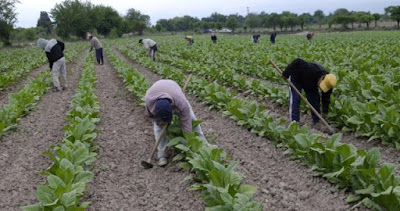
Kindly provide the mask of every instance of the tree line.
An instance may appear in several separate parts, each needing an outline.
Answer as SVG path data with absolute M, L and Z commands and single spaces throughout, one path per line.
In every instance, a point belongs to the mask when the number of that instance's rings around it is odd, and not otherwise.
M 302 31 L 306 25 L 318 24 L 321 28 L 323 24 L 327 24 L 330 29 L 333 24 L 339 24 L 346 29 L 350 26 L 354 29 L 354 24 L 360 25 L 365 23 L 368 29 L 373 22 L 376 27 L 379 20 L 383 19 L 387 20 L 391 19 L 396 21 L 399 28 L 400 14 L 400 6 L 392 6 L 385 8 L 385 9 L 385 14 L 373 13 L 361 11 L 349 11 L 344 8 L 340 8 L 327 15 L 321 10 L 316 10 L 313 14 L 307 13 L 298 14 L 288 11 L 284 11 L 279 14 L 277 13 L 271 13 L 269 14 L 264 12 L 258 13 L 249 13 L 248 15 L 244 16 L 237 14 L 224 15 L 217 13 L 213 13 L 211 16 L 199 19 L 198 18 L 189 16 L 177 17 L 169 19 L 162 19 L 158 20 L 155 26 L 156 30 L 162 32 L 166 32 L 178 31 L 216 29 L 220 30 L 224 27 L 228 28 L 234 31 L 239 28 L 248 29 L 251 31 L 256 28 L 270 28 L 281 31 L 290 29 L 291 31 L 296 27 L 300 27 Z
M 142 13 L 134 8 L 127 9 L 126 14 L 121 15 L 112 7 L 100 5 L 94 5 L 90 1 L 70 0 L 66 0 L 55 5 L 50 12 L 42 11 L 38 19 L 36 28 L 24 29 L 14 29 L 14 25 L 17 19 L 17 15 L 15 11 L 15 5 L 19 3 L 19 0 L 0 0 L 0 40 L 5 46 L 10 45 L 13 36 L 15 40 L 18 36 L 23 36 L 25 39 L 32 40 L 39 36 L 46 35 L 50 37 L 58 36 L 65 39 L 73 37 L 80 39 L 84 39 L 87 31 L 107 37 L 119 37 L 126 33 L 136 33 L 141 35 L 145 29 L 161 32 L 188 31 L 199 31 L 207 29 L 217 29 L 228 28 L 234 31 L 239 28 L 252 31 L 256 28 L 271 28 L 275 30 L 292 30 L 296 27 L 300 27 L 303 31 L 305 25 L 317 24 L 321 27 L 324 23 L 330 27 L 334 24 L 340 24 L 345 28 L 354 28 L 354 24 L 366 24 L 367 28 L 373 23 L 377 26 L 378 21 L 384 19 L 391 19 L 397 22 L 397 27 L 399 27 L 400 19 L 400 6 L 392 6 L 385 8 L 385 14 L 374 13 L 359 11 L 349 11 L 344 8 L 337 9 L 332 13 L 326 14 L 321 10 L 316 10 L 313 14 L 309 13 L 296 14 L 289 11 L 284 11 L 280 13 L 250 13 L 245 16 L 237 14 L 224 15 L 215 12 L 208 17 L 199 18 L 186 15 L 182 17 L 176 17 L 169 19 L 159 19 L 154 26 L 151 26 L 150 20 L 150 16 Z

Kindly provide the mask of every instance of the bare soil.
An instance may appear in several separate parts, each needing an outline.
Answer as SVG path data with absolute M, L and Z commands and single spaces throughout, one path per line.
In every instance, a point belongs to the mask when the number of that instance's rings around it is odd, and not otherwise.
M 50 161 L 47 156 L 41 153 L 50 150 L 50 146 L 63 139 L 64 135 L 62 128 L 66 125 L 65 114 L 70 108 L 69 104 L 77 86 L 81 70 L 82 60 L 77 64 L 71 63 L 67 65 L 67 80 L 69 88 L 65 91 L 57 92 L 48 91 L 42 98 L 35 111 L 20 120 L 17 130 L 3 137 L 0 143 L 0 210 L 20 210 L 20 207 L 37 203 L 36 196 L 36 190 L 37 186 L 45 181 L 45 177 L 39 173 L 51 165 Z M 82 57 L 78 57 L 80 61 Z
M 243 173 L 245 178 L 244 183 L 258 186 L 258 191 L 255 196 L 256 200 L 262 202 L 264 210 L 348 210 L 351 206 L 344 201 L 349 194 L 341 192 L 324 179 L 319 177 L 314 177 L 312 172 L 306 167 L 302 165 L 297 161 L 292 160 L 287 156 L 283 155 L 284 149 L 276 148 L 272 141 L 255 135 L 250 132 L 246 129 L 238 125 L 231 119 L 221 116 L 221 114 L 213 110 L 210 111 L 206 105 L 187 94 L 188 101 L 189 99 L 197 117 L 203 121 L 202 127 L 206 136 L 211 140 L 216 139 L 216 145 L 223 148 L 226 152 L 232 155 L 232 160 L 239 161 L 238 171 Z M 120 57 L 128 61 L 146 77 L 150 82 L 154 82 L 160 79 L 160 77 L 150 72 L 148 69 L 136 64 L 118 52 Z
M 358 149 L 362 149 L 367 151 L 372 148 L 375 147 L 380 150 L 382 159 L 381 163 L 388 162 L 394 164 L 400 164 L 400 156 L 398 156 L 399 150 L 395 149 L 392 145 L 383 145 L 379 139 L 369 142 L 367 142 L 368 138 L 362 137 L 358 137 L 356 133 L 351 131 L 347 132 L 342 131 L 338 128 L 335 129 L 342 134 L 342 138 L 341 142 L 354 145 Z M 241 98 L 245 98 L 256 101 L 262 105 L 266 107 L 272 117 L 277 118 L 281 118 L 288 120 L 287 125 L 289 124 L 290 117 L 289 113 L 289 109 L 287 106 L 283 106 L 271 101 L 267 98 L 265 99 L 261 99 L 250 93 L 245 93 L 235 88 L 227 87 L 231 90 L 235 90 L 237 93 L 237 97 Z M 301 112 L 300 125 L 307 125 L 310 129 L 311 133 L 317 133 L 325 136 L 326 137 L 331 137 L 328 133 L 329 129 L 320 122 L 322 126 L 318 128 L 313 128 L 312 118 L 310 112 L 312 111 Z M 273 86 L 289 90 L 288 85 L 286 86 L 280 85 L 273 83 Z M 397 173 L 400 173 L 400 169 L 397 169 Z M 302 104 L 306 104 L 303 101 Z
M 155 143 L 152 124 L 145 115 L 144 107 L 137 105 L 138 101 L 131 96 L 124 88 L 122 81 L 117 75 L 116 71 L 110 65 L 107 58 L 105 64 L 95 66 L 98 79 L 96 95 L 98 96 L 101 108 L 100 116 L 101 122 L 98 126 L 101 131 L 95 142 L 100 148 L 97 160 L 94 167 L 95 177 L 93 182 L 89 186 L 85 199 L 92 202 L 87 210 L 204 210 L 204 204 L 198 196 L 199 192 L 187 191 L 191 183 L 183 180 L 191 173 L 179 169 L 177 163 L 171 164 L 162 169 L 156 165 L 151 169 L 144 169 L 139 162 L 147 159 Z M 154 156 L 153 162 L 157 162 Z

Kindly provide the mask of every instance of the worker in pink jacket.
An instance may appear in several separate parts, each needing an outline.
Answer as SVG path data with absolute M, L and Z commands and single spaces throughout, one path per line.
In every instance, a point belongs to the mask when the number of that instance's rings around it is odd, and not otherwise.
M 192 121 L 196 119 L 195 115 L 191 106 L 184 94 L 180 86 L 174 80 L 159 80 L 152 85 L 147 91 L 145 96 L 146 114 L 154 123 L 154 131 L 156 139 L 159 137 L 162 130 L 163 125 L 169 124 L 171 123 L 173 114 L 176 114 L 179 118 L 183 132 L 192 133 Z M 167 146 L 168 142 L 165 134 L 158 147 L 157 156 L 159 160 L 157 164 L 160 166 L 165 166 L 167 162 L 165 150 Z M 208 146 L 209 145 L 199 124 L 194 128 L 198 135 Z

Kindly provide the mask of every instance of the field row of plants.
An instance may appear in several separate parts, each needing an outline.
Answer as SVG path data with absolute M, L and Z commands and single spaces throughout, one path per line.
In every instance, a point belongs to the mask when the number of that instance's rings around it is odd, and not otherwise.
M 180 127 L 176 118 L 175 118 L 172 125 L 169 128 L 169 145 L 179 152 L 172 160 L 183 162 L 179 165 L 185 169 L 192 171 L 196 175 L 193 179 L 196 183 L 191 186 L 189 190 L 201 190 L 203 199 L 208 207 L 207 210 L 262 210 L 261 204 L 252 200 L 253 195 L 256 191 L 256 187 L 250 185 L 242 184 L 243 175 L 233 170 L 237 166 L 237 162 L 227 163 L 229 156 L 221 149 L 209 146 L 205 146 L 203 142 L 197 136 L 197 134 L 182 134 Z M 143 100 L 146 92 L 150 85 L 140 73 L 126 62 L 116 56 L 109 48 L 105 50 L 113 66 L 117 71 L 119 75 L 123 80 L 128 90 L 136 97 L 140 99 L 140 105 L 144 104 Z
M 72 109 L 67 113 L 66 118 L 69 124 L 64 127 L 65 135 L 64 139 L 58 144 L 51 147 L 52 151 L 43 152 L 48 155 L 53 164 L 41 173 L 46 176 L 46 181 L 42 184 L 38 186 L 36 193 L 39 203 L 23 207 L 22 210 L 27 211 L 54 210 L 85 210 L 90 202 L 79 202 L 87 188 L 87 183 L 93 180 L 94 174 L 87 167 L 96 161 L 96 147 L 93 142 L 97 135 L 96 125 L 100 120 L 98 117 L 100 110 L 98 99 L 95 94 L 97 80 L 94 69 L 94 58 L 90 56 L 86 59 L 76 93 L 71 102 Z
M 20 68 L 24 68 L 28 66 L 32 67 L 29 69 L 31 69 L 40 65 L 44 64 L 47 60 L 46 56 L 40 48 L 24 48 L 22 49 L 3 50 L 0 54 L 0 60 L 2 61 L 0 64 L 0 73 L 4 73 L 11 70 Z
M 164 51 L 181 56 L 158 55 L 161 60 L 185 70 L 191 70 L 200 74 L 209 73 L 207 77 L 216 78 L 239 89 L 246 89 L 259 97 L 266 98 L 283 105 L 287 105 L 288 99 L 288 92 L 279 86 L 255 80 L 244 81 L 244 77 L 234 73 L 235 71 L 241 74 L 247 71 L 252 75 L 253 64 L 261 64 L 274 72 L 267 58 L 272 58 L 283 68 L 290 62 L 287 58 L 301 57 L 307 60 L 320 63 L 339 76 L 339 86 L 334 90 L 333 99 L 333 105 L 327 118 L 332 123 L 346 130 L 356 131 L 358 135 L 366 137 L 370 140 L 379 139 L 385 144 L 389 143 L 397 148 L 400 147 L 398 136 L 400 132 L 400 115 L 398 111 L 400 102 L 399 82 L 400 76 L 398 72 L 400 64 L 394 53 L 387 48 L 391 41 L 395 44 L 392 34 L 382 34 L 389 38 L 383 43 L 375 37 L 363 37 L 362 41 L 343 37 L 332 37 L 328 35 L 319 41 L 311 44 L 307 43 L 297 43 L 296 37 L 285 36 L 285 40 L 276 45 L 249 45 L 240 44 L 241 38 L 236 38 L 219 43 L 217 47 L 206 42 L 200 42 L 198 46 L 191 48 L 177 44 L 178 41 L 162 40 L 161 46 L 165 47 Z M 276 74 L 272 74 L 276 79 L 283 81 Z M 247 65 L 245 61 L 258 61 Z M 368 65 L 362 62 L 370 61 Z M 203 60 L 209 61 L 204 65 Z M 260 72 L 266 71 L 259 68 Z M 235 65 L 239 61 L 241 65 Z M 257 52 L 253 54 L 247 52 Z M 336 61 L 335 65 L 332 58 Z
M 4 89 L 7 86 L 17 81 L 31 71 L 32 69 L 44 64 L 47 62 L 47 58 L 45 54 L 41 49 L 35 48 L 31 48 L 29 49 L 7 50 L 2 53 L 0 57 L 5 57 L 0 59 L 2 61 L 0 64 L 0 90 Z M 87 45 L 79 44 L 71 44 L 65 50 L 65 55 L 66 61 L 70 61 L 77 53 L 82 51 L 85 48 L 87 48 Z
M 28 83 L 17 93 L 12 93 L 8 95 L 9 100 L 8 104 L 2 106 L 0 113 L 0 138 L 6 133 L 16 128 L 19 122 L 20 118 L 29 113 L 34 109 L 43 95 L 49 88 L 49 86 L 52 82 L 52 74 L 48 72 L 42 72 L 38 77 L 34 78 L 30 78 Z M 80 45 L 75 45 L 74 48 L 66 52 L 66 56 L 69 62 L 80 53 L 84 46 Z
M 211 82 L 194 76 L 188 91 L 210 105 L 211 108 L 217 109 L 225 115 L 235 120 L 238 124 L 247 128 L 252 132 L 270 139 L 274 141 L 280 147 L 285 147 L 287 154 L 302 161 L 302 163 L 310 167 L 316 174 L 324 177 L 341 188 L 352 190 L 354 194 L 347 198 L 349 202 L 360 202 L 354 206 L 362 204 L 368 207 L 380 210 L 384 209 L 391 210 L 395 210 L 400 209 L 400 176 L 396 175 L 397 166 L 393 164 L 385 163 L 378 167 L 380 160 L 380 153 L 378 149 L 374 148 L 368 151 L 360 150 L 350 144 L 346 144 L 340 143 L 340 133 L 327 138 L 317 134 L 310 134 L 306 126 L 299 128 L 296 123 L 291 123 L 288 127 L 284 127 L 281 120 L 276 120 L 269 115 L 265 107 L 258 105 L 257 102 L 244 99 L 235 98 L 235 94 L 224 87 L 215 82 Z M 125 51 L 124 53 L 135 61 L 160 75 L 164 78 L 172 79 L 180 83 L 184 82 L 186 78 L 184 72 L 165 64 L 156 64 L 149 59 L 146 54 L 138 54 L 137 52 Z

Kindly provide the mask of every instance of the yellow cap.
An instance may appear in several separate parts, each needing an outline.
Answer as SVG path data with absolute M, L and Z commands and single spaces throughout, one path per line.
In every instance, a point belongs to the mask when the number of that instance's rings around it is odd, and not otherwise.
M 336 86 L 337 80 L 336 76 L 332 74 L 326 74 L 324 78 L 319 85 L 319 86 L 324 93 L 325 93 Z

